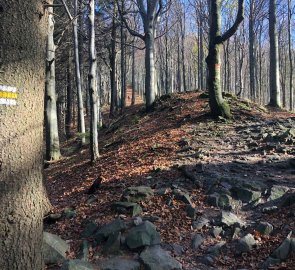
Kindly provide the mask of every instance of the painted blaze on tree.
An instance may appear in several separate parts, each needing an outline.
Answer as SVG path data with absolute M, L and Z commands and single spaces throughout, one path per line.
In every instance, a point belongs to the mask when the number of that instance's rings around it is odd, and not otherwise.
M 42 178 L 43 156 L 43 150 L 44 82 L 46 37 L 47 31 L 47 15 L 43 8 L 42 1 L 36 0 L 24 0 L 20 1 L 12 0 L 0 0 L 0 85 L 17 89 L 17 106 L 0 105 L 0 255 L 1 270 L 42 270 L 43 266 L 41 249 L 42 241 L 42 224 L 44 209 L 44 191 Z
M 231 117 L 230 108 L 227 102 L 223 99 L 222 95 L 221 86 L 221 76 L 220 72 L 221 64 L 220 52 L 221 48 L 223 42 L 230 38 L 237 31 L 239 24 L 243 21 L 244 7 L 244 0 L 238 0 L 238 10 L 235 22 L 224 34 L 221 34 L 221 0 L 212 0 L 210 6 L 210 21 L 209 44 L 209 53 L 206 59 L 207 64 L 209 73 L 208 77 L 209 99 L 209 103 L 212 115 L 216 117 L 216 116 L 220 116 L 224 117 L 229 118 Z

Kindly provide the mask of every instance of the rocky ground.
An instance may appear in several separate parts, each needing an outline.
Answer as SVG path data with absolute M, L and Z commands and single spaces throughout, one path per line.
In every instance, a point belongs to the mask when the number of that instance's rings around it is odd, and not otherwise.
M 45 256 L 48 269 L 100 269 L 104 270 L 169 269 L 294 269 L 295 239 L 292 233 L 295 229 L 295 114 L 279 111 L 269 111 L 250 102 L 227 95 L 235 117 L 231 121 L 221 118 L 213 121 L 208 115 L 207 95 L 198 93 L 189 93 L 161 97 L 152 113 L 146 114 L 141 105 L 127 109 L 123 116 L 107 120 L 100 133 L 101 149 L 101 160 L 93 167 L 89 162 L 88 149 L 78 149 L 78 140 L 74 139 L 63 145 L 63 160 L 50 166 L 46 171 L 48 194 L 55 209 L 45 219 Z

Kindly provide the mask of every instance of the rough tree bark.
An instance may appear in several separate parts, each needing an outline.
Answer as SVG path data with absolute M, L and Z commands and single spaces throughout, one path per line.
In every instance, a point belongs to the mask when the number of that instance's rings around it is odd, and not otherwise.
M 43 270 L 42 249 L 42 230 L 44 207 L 43 166 L 43 134 L 44 106 L 45 54 L 47 31 L 47 11 L 43 9 L 42 1 L 36 0 L 25 0 L 21 1 L 11 0 L 0 0 L 0 79 L 1 91 L 17 90 L 15 97 L 17 106 L 0 105 L 0 228 L 0 264 L 2 270 Z
M 45 94 L 45 103 L 46 129 L 46 160 L 50 161 L 53 160 L 59 160 L 61 156 L 59 142 L 58 126 L 57 111 L 56 100 L 55 77 L 55 49 L 56 47 L 54 43 L 54 24 L 53 7 L 48 7 L 48 31 L 47 44 L 46 67 L 46 71 Z
M 223 99 L 222 95 L 221 86 L 220 79 L 221 81 L 220 66 L 221 68 L 220 52 L 222 43 L 231 37 L 236 31 L 239 25 L 243 21 L 244 7 L 244 0 L 239 0 L 238 10 L 235 22 L 224 34 L 221 34 L 221 0 L 212 0 L 210 8 L 210 18 L 209 49 L 209 53 L 206 59 L 209 74 L 208 76 L 209 102 L 211 113 L 214 117 L 223 116 L 221 117 L 231 118 L 230 108 L 227 102 Z

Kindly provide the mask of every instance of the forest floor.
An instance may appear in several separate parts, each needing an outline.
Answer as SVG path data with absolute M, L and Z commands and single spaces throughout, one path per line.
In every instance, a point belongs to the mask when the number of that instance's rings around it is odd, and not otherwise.
M 48 195 L 53 206 L 53 213 L 60 213 L 70 208 L 76 212 L 72 218 L 63 218 L 52 224 L 45 224 L 45 230 L 57 234 L 70 243 L 71 247 L 70 257 L 75 258 L 82 240 L 80 235 L 86 220 L 95 220 L 100 226 L 120 217 L 123 221 L 132 219 L 130 215 L 117 213 L 111 207 L 114 202 L 120 201 L 123 192 L 129 186 L 150 186 L 156 193 L 151 199 L 139 203 L 143 210 L 141 217 L 153 217 L 153 222 L 160 233 L 162 246 L 183 265 L 183 269 L 261 269 L 261 265 L 284 240 L 291 230 L 295 232 L 295 205 L 284 207 L 267 207 L 273 187 L 281 186 L 290 192 L 295 188 L 295 143 L 291 130 L 295 127 L 295 115 L 282 111 L 270 111 L 253 103 L 228 95 L 234 117 L 230 122 L 222 118 L 215 120 L 209 117 L 208 99 L 203 94 L 195 92 L 164 96 L 157 101 L 153 112 L 146 113 L 143 104 L 127 107 L 124 113 L 115 119 L 106 119 L 104 125 L 99 134 L 100 150 L 101 157 L 95 166 L 90 163 L 88 147 L 79 148 L 79 138 L 74 138 L 62 144 L 62 160 L 52 164 L 45 171 Z M 223 234 L 212 236 L 212 228 L 217 228 L 219 216 L 226 207 L 246 223 L 240 230 L 230 234 L 225 228 Z M 225 206 L 208 200 L 220 196 L 220 190 L 233 190 L 236 185 L 240 187 L 243 194 L 235 194 Z M 246 252 L 236 253 L 236 246 L 240 238 L 249 233 L 255 237 L 255 245 Z M 195 212 L 188 217 L 188 205 L 176 196 L 175 189 L 188 194 Z M 257 231 L 257 225 L 261 222 L 267 222 L 273 225 L 274 231 L 266 237 Z M 270 269 L 295 269 L 295 257 L 290 257 Z M 99 188 L 93 195 L 86 194 L 94 180 L 99 177 L 103 180 Z M 95 262 L 101 258 L 98 247 L 92 248 L 89 255 L 90 261 Z M 222 250 L 208 259 L 210 247 L 222 242 Z M 192 239 L 197 233 L 202 237 L 202 243 L 196 248 L 192 248 Z M 251 199 L 255 190 L 261 194 L 256 201 Z M 239 183 L 250 184 L 249 190 L 241 187 Z M 206 219 L 210 221 L 198 227 L 198 222 Z M 243 193 L 250 191 L 251 198 L 244 198 Z M 50 269 L 60 269 L 53 265 Z

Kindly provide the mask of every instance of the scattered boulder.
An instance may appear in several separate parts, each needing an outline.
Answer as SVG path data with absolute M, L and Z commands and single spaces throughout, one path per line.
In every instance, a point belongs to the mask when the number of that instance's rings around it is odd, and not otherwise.
M 129 259 L 117 257 L 115 257 L 113 258 L 107 259 L 100 262 L 99 265 L 99 269 L 104 270 L 140 270 L 140 263 L 137 261 Z
M 241 220 L 241 219 L 231 212 L 226 211 L 222 211 L 221 213 L 220 220 L 221 225 L 230 227 L 231 226 L 236 224 L 237 225 L 240 227 L 243 227 L 245 223 L 245 222 Z
M 73 208 L 67 207 L 69 208 L 65 208 L 63 212 L 63 216 L 66 218 L 70 219 L 76 216 L 76 212 Z
M 63 263 L 61 270 L 93 270 L 97 270 L 98 268 L 88 262 L 77 259 L 73 260 L 70 260 Z
M 195 208 L 189 204 L 188 204 L 185 209 L 186 212 L 188 217 L 192 218 L 193 220 L 196 216 L 196 214 L 197 212 Z
M 132 202 L 136 203 L 137 202 L 148 200 L 155 195 L 154 194 L 153 190 L 150 187 L 146 186 L 138 186 L 136 187 L 130 187 L 125 190 L 122 196 L 122 201 Z
M 184 249 L 183 246 L 182 246 L 178 244 L 172 244 L 172 249 L 175 254 L 179 256 L 183 254 L 184 253 Z
M 124 222 L 120 219 L 116 219 L 110 223 L 105 225 L 98 230 L 94 235 L 94 237 L 96 244 L 99 244 L 107 239 L 110 235 L 121 231 L 126 229 L 126 226 Z
M 203 227 L 207 227 L 208 226 L 210 222 L 207 218 L 202 217 L 198 218 L 196 221 L 195 220 L 192 224 L 193 229 L 201 230 Z
M 188 193 L 184 192 L 179 189 L 174 189 L 173 192 L 174 196 L 175 194 L 175 199 L 176 199 L 192 206 L 193 206 L 192 202 L 191 201 L 190 195 Z
M 120 250 L 121 238 L 121 232 L 115 232 L 110 235 L 109 236 L 106 243 L 105 243 L 103 247 L 103 251 L 101 251 L 105 254 L 118 254 Z
M 122 214 L 129 214 L 133 216 L 136 216 L 141 214 L 142 213 L 142 209 L 137 203 L 129 202 L 114 202 L 111 207 L 116 211 Z
M 214 257 L 220 255 L 220 254 L 222 250 L 225 246 L 226 242 L 225 241 L 221 241 L 221 242 L 216 244 L 212 246 L 207 249 L 207 254 L 209 254 Z
M 78 254 L 77 258 L 83 261 L 88 261 L 89 251 L 90 246 L 88 241 L 86 240 L 84 240 L 81 245 L 80 248 L 79 254 Z
M 90 221 L 86 221 L 85 226 L 82 232 L 81 233 L 81 237 L 83 238 L 87 238 L 92 236 L 98 229 L 99 228 L 96 222 L 92 220 L 88 220 Z
M 67 253 L 69 250 L 69 245 L 63 240 L 58 236 L 44 231 L 43 236 L 43 253 L 45 264 L 55 264 L 63 262 L 67 259 Z
M 271 255 L 272 258 L 278 259 L 282 261 L 287 259 L 288 256 L 291 250 L 291 238 L 292 232 L 290 232 L 283 242 L 281 244 Z
M 214 192 L 216 193 L 211 194 L 207 197 L 207 201 L 206 201 L 208 205 L 215 207 L 219 207 L 219 208 L 227 210 L 231 210 L 233 208 L 232 205 L 232 199 L 229 195 L 225 194 L 221 194 Z
M 250 203 L 260 198 L 261 196 L 261 192 L 256 191 L 246 188 L 242 186 L 234 186 L 233 188 L 232 186 L 231 192 L 232 196 L 237 200 L 241 200 L 244 203 Z
M 275 185 L 274 187 L 273 185 L 269 191 L 269 195 L 270 194 L 267 200 L 269 201 L 273 201 L 282 197 L 284 194 L 288 192 L 289 188 L 288 187 Z
M 266 206 L 268 207 L 264 207 L 262 210 L 262 213 L 265 213 L 270 214 L 275 212 L 278 211 L 279 208 L 276 206 Z
M 178 270 L 182 269 L 182 265 L 172 257 L 168 254 L 168 252 L 164 250 L 159 246 L 157 245 L 158 246 L 147 247 L 140 255 L 140 259 L 143 264 L 145 268 L 145 270 Z
M 50 214 L 44 217 L 44 222 L 48 224 L 51 224 L 56 222 L 62 218 L 62 214 L 58 213 L 54 213 Z
M 267 222 L 262 222 L 257 226 L 256 230 L 263 235 L 270 235 L 272 233 L 273 229 L 273 225 Z
M 193 250 L 197 250 L 201 245 L 204 241 L 205 240 L 201 234 L 197 234 L 193 236 L 192 241 L 192 248 Z
M 240 239 L 237 244 L 236 247 L 236 253 L 239 254 L 250 251 L 251 250 L 256 246 L 256 240 L 255 240 L 253 235 L 251 234 L 247 234 L 247 235 Z
M 156 227 L 151 222 L 147 221 L 144 222 L 137 226 L 132 228 L 129 232 L 126 237 L 126 242 L 127 246 L 131 249 L 135 249 L 147 246 L 153 245 L 160 244 L 160 234 L 156 231 Z
M 216 238 L 222 234 L 224 233 L 223 228 L 218 226 L 214 226 L 211 231 L 211 235 L 215 238 Z
M 280 204 L 281 207 L 285 207 L 292 206 L 294 203 L 295 205 L 295 192 L 293 191 L 294 192 L 289 192 L 285 194 L 282 198 L 282 200 Z

